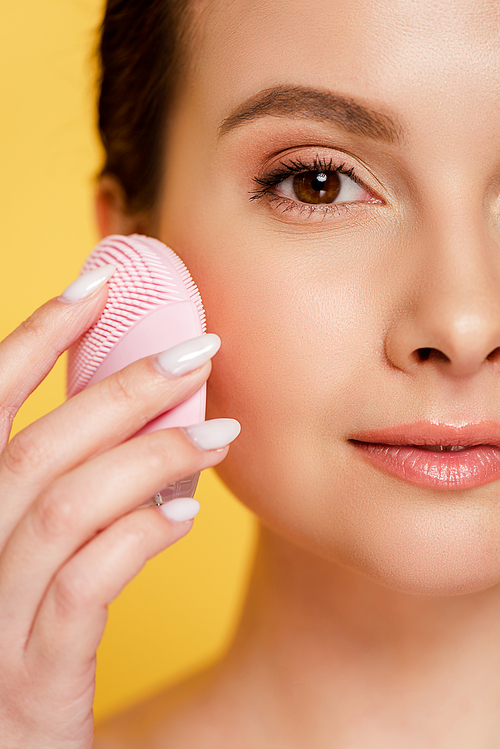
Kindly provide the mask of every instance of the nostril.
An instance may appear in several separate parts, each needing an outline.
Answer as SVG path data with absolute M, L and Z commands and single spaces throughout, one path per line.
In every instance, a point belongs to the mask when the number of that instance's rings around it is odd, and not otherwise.
M 420 348 L 415 351 L 414 355 L 418 361 L 425 361 L 430 360 L 450 362 L 449 357 L 444 354 L 444 353 L 437 349 L 424 347 L 425 348 Z
M 487 360 L 492 361 L 498 361 L 500 358 L 500 347 L 496 347 L 498 348 L 493 349 L 490 353 L 486 358 Z
M 424 361 L 428 359 L 430 355 L 431 349 L 429 348 L 420 348 L 415 352 L 416 356 L 420 361 Z

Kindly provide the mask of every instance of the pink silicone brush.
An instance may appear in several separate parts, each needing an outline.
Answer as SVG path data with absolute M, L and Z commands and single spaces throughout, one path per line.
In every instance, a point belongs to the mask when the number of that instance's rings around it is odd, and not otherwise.
M 140 358 L 161 352 L 183 341 L 202 335 L 206 331 L 205 314 L 200 294 L 182 260 L 169 248 L 158 240 L 134 234 L 130 236 L 112 235 L 105 238 L 97 245 L 85 262 L 80 274 L 111 263 L 118 268 L 108 282 L 109 294 L 106 306 L 100 318 L 69 350 L 66 396 L 70 397 Z M 169 427 L 186 426 L 203 421 L 205 417 L 206 384 L 201 389 L 184 402 L 150 422 L 136 434 L 142 434 Z M 154 505 L 179 497 L 193 496 L 199 473 L 165 488 L 152 499 Z

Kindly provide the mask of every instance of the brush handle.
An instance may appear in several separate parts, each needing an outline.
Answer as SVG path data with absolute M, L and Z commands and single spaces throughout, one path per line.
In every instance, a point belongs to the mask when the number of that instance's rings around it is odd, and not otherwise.
M 160 353 L 183 341 L 202 335 L 202 328 L 198 311 L 194 303 L 190 301 L 184 301 L 157 308 L 144 315 L 118 342 L 104 360 L 88 383 L 89 386 L 116 372 L 140 358 Z M 206 383 L 202 388 L 182 403 L 151 421 L 133 436 L 150 433 L 159 429 L 187 426 L 203 421 L 205 417 L 206 391 Z M 149 502 L 141 507 L 157 504 L 179 497 L 192 497 L 197 485 L 199 474 L 195 474 L 165 488 Z

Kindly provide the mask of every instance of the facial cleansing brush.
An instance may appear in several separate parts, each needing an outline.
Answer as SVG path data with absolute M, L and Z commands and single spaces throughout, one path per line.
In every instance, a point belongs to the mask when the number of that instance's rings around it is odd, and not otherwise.
M 95 247 L 82 268 L 81 274 L 111 263 L 118 268 L 108 282 L 109 291 L 107 304 L 100 318 L 69 350 L 67 378 L 67 396 L 70 397 L 138 359 L 159 353 L 181 342 L 204 334 L 206 330 L 205 315 L 200 294 L 182 260 L 169 248 L 158 240 L 134 234 L 130 236 L 112 235 L 105 238 Z M 205 417 L 206 384 L 201 389 L 185 401 L 147 424 L 135 436 L 170 427 L 188 426 L 203 421 Z M 165 488 L 152 499 L 152 504 L 160 504 L 173 498 L 193 496 L 200 474 L 196 474 Z

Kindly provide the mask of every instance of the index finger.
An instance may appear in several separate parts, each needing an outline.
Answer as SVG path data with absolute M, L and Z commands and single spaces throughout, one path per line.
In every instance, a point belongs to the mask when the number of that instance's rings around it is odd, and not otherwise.
M 115 266 L 110 265 L 99 268 L 81 277 L 67 288 L 60 297 L 47 301 L 0 343 L 0 450 L 4 447 L 8 439 L 13 418 L 22 404 L 48 374 L 61 354 L 71 346 L 98 318 L 106 305 L 107 295 L 103 288 L 115 270 Z M 75 283 L 79 284 L 76 288 L 79 298 L 75 294 Z

